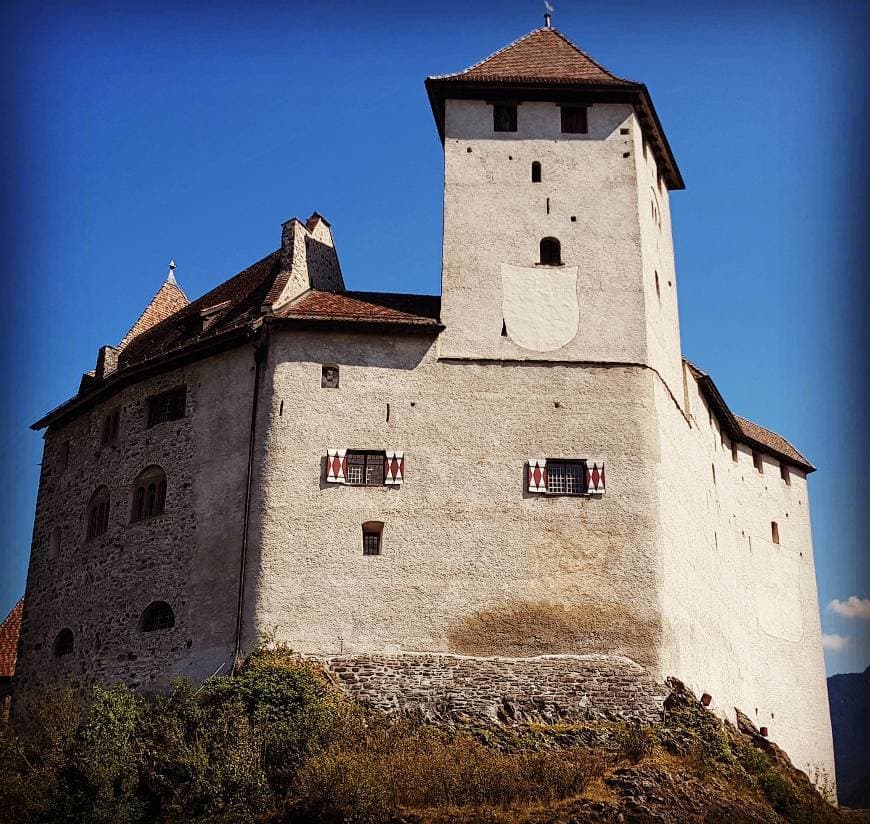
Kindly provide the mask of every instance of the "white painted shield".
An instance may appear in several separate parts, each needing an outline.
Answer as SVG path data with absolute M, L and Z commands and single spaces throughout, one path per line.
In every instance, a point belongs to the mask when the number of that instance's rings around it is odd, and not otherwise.
M 576 336 L 579 325 L 579 308 L 577 294 L 578 267 L 524 267 L 501 263 L 503 293 L 503 313 L 507 334 L 514 343 L 526 349 L 541 352 L 553 351 L 566 345 Z

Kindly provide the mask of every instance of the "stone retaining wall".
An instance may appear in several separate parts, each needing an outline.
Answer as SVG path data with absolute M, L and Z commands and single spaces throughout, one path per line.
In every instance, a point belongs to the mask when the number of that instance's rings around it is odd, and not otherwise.
M 662 704 L 667 694 L 666 688 L 654 682 L 646 670 L 629 658 L 603 655 L 550 655 L 524 658 L 476 657 L 431 653 L 405 653 L 394 655 L 361 655 L 332 657 L 323 661 L 328 673 L 355 700 L 386 712 L 410 712 L 431 720 L 488 723 L 504 723 L 636 719 L 648 722 L 660 720 Z

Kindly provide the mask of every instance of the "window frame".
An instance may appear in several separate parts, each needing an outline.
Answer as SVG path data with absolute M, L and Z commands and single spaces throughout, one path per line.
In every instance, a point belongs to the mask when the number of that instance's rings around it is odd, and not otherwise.
M 115 444 L 118 440 L 120 425 L 120 409 L 116 408 L 104 415 L 101 436 L 101 445 L 104 446 Z
M 382 555 L 383 539 L 383 533 L 384 523 L 379 521 L 367 521 L 362 524 L 362 541 L 363 557 L 370 557 Z M 367 544 L 367 539 L 374 539 L 375 543 L 374 552 Z
M 544 494 L 549 497 L 589 497 L 588 484 L 588 459 L 566 458 L 550 458 L 546 458 L 547 486 L 547 490 Z M 568 492 L 554 492 L 550 490 L 551 472 L 551 467 L 554 466 L 576 466 L 580 468 L 580 474 L 582 485 L 582 491 Z M 565 486 L 567 490 L 567 480 Z M 567 473 L 564 477 L 567 479 Z
M 386 450 L 352 450 L 348 449 L 345 454 L 346 467 L 345 472 L 345 485 L 356 487 L 377 487 L 386 486 Z M 351 470 L 351 466 L 359 466 L 359 464 L 352 464 L 351 458 L 361 456 L 364 458 L 362 475 L 363 481 L 360 483 L 350 481 Z M 377 456 L 380 463 L 380 482 L 374 483 L 368 482 L 368 471 L 371 459 Z
M 164 469 L 155 463 L 144 468 L 135 478 L 132 485 L 130 515 L 130 524 L 139 523 L 163 516 L 165 512 L 167 489 L 167 477 Z
M 176 618 L 174 610 L 168 602 L 161 600 L 151 601 L 142 612 L 139 622 L 139 632 L 144 633 L 158 632 L 176 627 Z M 167 608 L 171 617 L 171 623 L 162 623 L 157 621 L 154 626 L 146 627 L 146 621 L 150 621 L 151 615 L 164 607 Z
M 110 524 L 111 512 L 111 494 L 107 486 L 101 485 L 92 494 L 89 500 L 86 512 L 86 541 L 97 539 L 108 533 Z
M 571 104 L 560 105 L 560 134 L 589 134 L 588 123 L 588 106 Z M 566 126 L 574 125 L 570 122 L 570 118 L 577 117 L 581 111 L 582 128 L 566 128 Z
M 187 385 L 181 385 L 146 398 L 146 429 L 150 429 L 163 423 L 179 420 L 187 417 Z
M 518 130 L 518 105 L 514 103 L 493 103 L 493 132 L 502 133 L 516 133 Z M 500 128 L 499 114 L 507 114 L 508 128 Z

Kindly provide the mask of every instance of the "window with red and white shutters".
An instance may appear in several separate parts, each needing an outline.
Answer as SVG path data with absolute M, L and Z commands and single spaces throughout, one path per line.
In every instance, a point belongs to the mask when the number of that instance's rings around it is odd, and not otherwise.
M 325 482 L 356 486 L 401 486 L 404 481 L 404 452 L 397 450 L 389 450 L 377 451 L 342 449 L 327 449 Z
M 583 459 L 530 458 L 527 462 L 527 488 L 530 493 L 549 495 L 603 495 L 605 491 L 605 480 L 604 463 L 599 460 Z

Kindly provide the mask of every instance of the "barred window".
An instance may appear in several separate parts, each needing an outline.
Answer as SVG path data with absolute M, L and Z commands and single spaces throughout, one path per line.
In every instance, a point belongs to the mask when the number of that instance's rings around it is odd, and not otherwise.
M 179 387 L 152 397 L 148 399 L 148 406 L 147 427 L 150 428 L 163 422 L 177 420 L 185 417 L 186 409 L 186 387 Z
M 546 465 L 547 473 L 547 493 L 558 495 L 586 495 L 586 464 L 582 461 L 552 461 L 548 460 Z
M 140 631 L 145 632 L 152 632 L 170 628 L 174 626 L 175 622 L 175 618 L 174 613 L 170 605 L 164 601 L 154 601 L 144 611 L 140 623 Z
M 363 541 L 363 555 L 379 555 L 381 552 L 381 541 L 384 522 L 372 521 L 362 523 Z
M 346 455 L 347 464 L 346 475 L 346 483 L 350 485 L 377 486 L 384 486 L 385 451 L 375 452 L 348 451 Z

